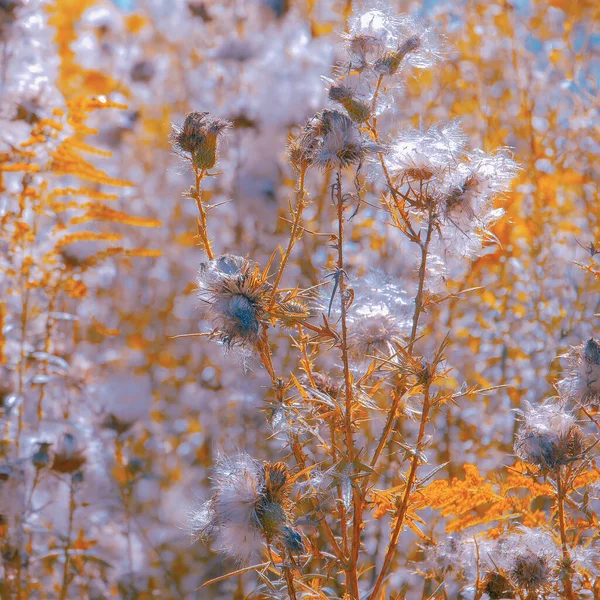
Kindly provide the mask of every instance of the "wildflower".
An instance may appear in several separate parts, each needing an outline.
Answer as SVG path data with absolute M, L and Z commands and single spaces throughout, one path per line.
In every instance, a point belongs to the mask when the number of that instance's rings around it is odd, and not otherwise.
M 488 559 L 494 570 L 488 576 L 487 583 L 491 584 L 491 590 L 498 594 L 505 594 L 494 596 L 488 591 L 491 598 L 514 598 L 517 590 L 525 590 L 530 593 L 543 591 L 549 588 L 556 580 L 556 575 L 561 557 L 560 551 L 551 535 L 541 530 L 519 527 L 518 529 L 507 534 L 495 541 L 494 546 L 489 549 Z M 512 587 L 513 595 L 509 595 Z
M 409 129 L 400 134 L 398 138 L 392 142 L 386 161 L 388 167 L 392 175 L 401 179 L 428 180 L 447 169 L 456 162 L 457 158 L 463 154 L 466 138 L 456 121 L 447 124 L 433 126 L 428 129 Z
M 172 140 L 175 151 L 182 154 L 186 158 L 191 158 L 193 164 L 196 168 L 206 170 L 215 167 L 218 155 L 218 138 L 231 124 L 227 121 L 222 119 L 208 117 L 209 113 L 192 112 L 187 115 L 182 127 L 175 126 Z
M 576 418 L 564 410 L 562 406 L 554 402 L 548 401 L 535 408 L 528 406 L 523 414 L 523 423 L 517 434 L 514 446 L 515 453 L 519 458 L 544 470 L 553 470 L 565 465 L 579 458 L 584 450 L 584 439 L 583 432 L 576 423 Z
M 443 55 L 443 43 L 430 27 L 408 15 L 397 16 L 385 3 L 368 3 L 366 11 L 360 11 L 349 19 L 349 32 L 346 37 L 346 44 L 350 58 L 350 67 L 359 71 L 371 68 L 379 74 L 391 75 L 396 74 L 403 61 L 417 68 L 428 68 L 440 60 Z
M 381 152 L 385 149 L 380 145 L 363 139 L 359 130 L 351 118 L 336 110 L 324 110 L 308 121 L 299 137 L 290 145 L 289 150 L 290 159 L 297 169 L 314 165 L 325 170 L 333 168 L 340 169 L 353 165 L 360 165 L 370 152 Z
M 376 312 L 356 319 L 351 319 L 348 335 L 348 347 L 351 353 L 358 357 L 369 357 L 380 354 L 391 355 L 395 353 L 394 345 L 401 343 L 404 331 L 399 323 L 390 315 L 380 312 Z
M 447 247 L 457 253 L 468 255 L 475 253 L 481 246 L 481 236 L 492 223 L 502 216 L 503 210 L 494 208 L 493 201 L 499 194 L 507 191 L 517 171 L 517 164 L 504 153 L 487 154 L 481 151 L 474 151 L 467 156 L 466 161 L 447 169 L 436 191 L 438 198 L 443 226 L 441 230 L 441 235 Z
M 47 442 L 41 442 L 38 444 L 38 448 L 32 457 L 32 463 L 37 470 L 47 467 L 50 463 L 50 458 L 49 449 L 51 444 Z
M 584 406 L 596 405 L 600 403 L 600 344 L 595 339 L 591 338 L 581 344 L 571 347 L 566 355 L 568 365 L 565 377 L 557 385 L 559 391 L 563 396 L 579 403 Z
M 258 266 L 253 262 L 238 256 L 224 255 L 218 258 L 201 264 L 198 277 L 198 296 L 201 301 L 202 318 L 208 321 L 219 334 L 223 343 L 229 346 L 251 347 L 258 341 L 260 323 L 266 309 L 267 293 L 270 288 L 264 279 L 260 276 Z
M 370 107 L 364 102 L 356 98 L 352 90 L 348 87 L 338 82 L 332 81 L 328 93 L 329 99 L 342 105 L 346 110 L 351 119 L 356 123 L 362 123 L 368 120 L 371 114 Z
M 475 219 L 485 225 L 490 219 L 489 209 L 491 200 L 499 194 L 507 191 L 517 171 L 517 164 L 504 153 L 487 154 L 481 151 L 474 151 L 467 157 L 467 161 L 448 171 L 444 196 L 443 211 L 445 218 L 457 226 L 466 225 Z
M 287 552 L 296 554 L 304 550 L 301 537 L 291 522 L 289 493 L 290 483 L 289 473 L 284 463 L 261 463 L 243 452 L 232 457 L 221 455 L 216 464 L 214 482 L 214 493 L 210 500 L 190 513 L 191 534 L 196 539 L 215 538 L 221 551 L 243 560 L 260 551 L 264 542 L 281 544 Z
M 507 577 L 496 571 L 492 571 L 483 579 L 482 586 L 483 591 L 489 596 L 490 600 L 513 599 L 516 597 L 514 589 Z
M 422 42 L 418 37 L 411 37 L 403 42 L 395 51 L 386 52 L 384 56 L 377 60 L 374 66 L 376 72 L 387 75 L 392 75 L 396 73 L 406 55 L 419 49 Z
M 71 433 L 65 433 L 59 440 L 54 453 L 54 457 L 51 468 L 55 473 L 75 475 L 80 473 L 87 460 L 83 452 L 78 445 L 77 439 Z
M 406 292 L 393 279 L 382 273 L 374 271 L 352 283 L 354 299 L 347 313 L 348 339 L 348 349 L 353 357 L 364 360 L 376 355 L 390 356 L 397 351 L 395 347 L 409 331 L 412 310 Z M 319 300 L 321 311 L 329 310 L 330 297 L 324 296 Z M 339 317 L 338 303 L 333 303 L 331 313 Z

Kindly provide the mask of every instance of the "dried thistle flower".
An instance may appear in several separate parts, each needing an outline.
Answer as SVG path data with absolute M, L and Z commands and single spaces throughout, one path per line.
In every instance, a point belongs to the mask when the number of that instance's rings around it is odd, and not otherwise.
M 521 412 L 523 419 L 523 423 L 517 434 L 514 446 L 515 453 L 519 458 L 544 470 L 553 470 L 568 464 L 581 457 L 584 450 L 584 434 L 576 422 L 576 418 L 571 414 L 565 411 L 561 405 L 552 401 L 547 401 L 536 407 L 526 406 L 526 410 Z
M 469 255 L 481 248 L 483 234 L 490 225 L 503 215 L 504 210 L 494 208 L 493 200 L 499 195 L 509 190 L 511 182 L 518 172 L 518 165 L 504 151 L 488 154 L 478 150 L 467 155 L 466 161 L 449 167 L 444 174 L 436 189 L 443 224 L 441 235 L 447 247 L 457 254 Z
M 463 155 L 466 142 L 466 137 L 456 121 L 445 124 L 436 125 L 426 129 L 409 129 L 402 132 L 390 145 L 390 150 L 386 158 L 386 163 L 392 175 L 401 179 L 418 180 L 429 180 L 436 174 L 441 173 L 455 164 L 456 160 Z
M 490 558 L 495 567 L 499 567 L 508 580 L 515 590 L 524 590 L 531 593 L 548 590 L 554 584 L 561 557 L 560 550 L 550 534 L 538 529 L 531 529 L 523 526 L 497 540 L 495 548 L 490 552 Z M 510 598 L 514 596 L 498 596 Z
M 356 98 L 353 91 L 348 87 L 338 82 L 332 81 L 328 93 L 329 99 L 342 105 L 346 110 L 351 119 L 356 123 L 360 124 L 368 120 L 371 114 L 370 108 L 368 104 Z
M 229 347 L 237 345 L 248 348 L 254 346 L 259 338 L 259 326 L 265 313 L 268 294 L 271 286 L 262 278 L 257 263 L 238 256 L 224 255 L 218 258 L 201 264 L 198 277 L 198 297 L 201 302 L 200 308 L 202 317 L 210 323 L 220 336 L 221 341 Z
M 289 471 L 284 463 L 261 463 L 243 452 L 231 457 L 220 455 L 215 466 L 213 493 L 211 499 L 190 513 L 190 531 L 193 538 L 205 540 L 214 538 L 220 550 L 240 560 L 247 559 L 261 550 L 265 542 L 281 544 L 286 551 L 292 554 L 302 552 L 304 548 L 301 537 L 291 522 L 290 480 Z
M 418 37 L 411 37 L 403 42 L 395 51 L 386 52 L 384 56 L 377 60 L 374 65 L 374 70 L 380 74 L 391 75 L 395 74 L 398 70 L 404 58 L 410 53 L 419 49 L 422 43 Z
M 586 407 L 600 404 L 600 344 L 595 339 L 591 338 L 576 346 L 572 346 L 564 357 L 567 357 L 568 364 L 565 377 L 557 383 L 557 387 L 561 395 Z
M 381 145 L 365 140 L 353 120 L 337 110 L 323 110 L 308 121 L 299 137 L 290 144 L 288 151 L 292 163 L 298 170 L 313 165 L 325 170 L 333 168 L 340 169 L 353 165 L 358 165 L 362 163 L 369 153 L 381 152 L 385 149 Z
M 60 474 L 67 474 L 74 475 L 80 472 L 87 461 L 86 457 L 82 449 L 80 449 L 76 438 L 71 433 L 65 433 L 57 443 L 51 468 L 54 471 Z
M 486 593 L 489 596 L 490 600 L 513 599 L 516 597 L 514 589 L 507 577 L 496 571 L 492 571 L 486 575 L 482 582 L 482 591 Z
M 191 160 L 194 167 L 203 170 L 211 169 L 216 165 L 218 154 L 218 139 L 231 125 L 229 121 L 213 117 L 209 117 L 207 112 L 191 112 L 186 117 L 183 126 L 174 126 L 174 132 L 171 137 L 174 150 L 185 158 Z
M 362 71 L 370 67 L 377 73 L 385 75 L 394 75 L 404 61 L 417 68 L 429 68 L 443 57 L 443 43 L 430 27 L 408 15 L 398 15 L 384 2 L 365 3 L 365 10 L 359 10 L 349 20 L 349 31 L 346 37 L 346 45 L 350 58 L 350 68 Z
M 406 291 L 393 279 L 384 273 L 374 270 L 364 277 L 351 282 L 354 296 L 353 302 L 347 312 L 348 340 L 348 349 L 354 358 L 369 361 L 376 355 L 388 356 L 396 353 L 396 344 L 402 343 L 402 337 L 410 331 L 412 309 Z M 328 312 L 335 317 L 340 317 L 339 305 L 335 303 L 329 308 L 331 299 L 328 291 L 324 290 L 323 295 L 318 301 L 317 306 L 323 312 Z

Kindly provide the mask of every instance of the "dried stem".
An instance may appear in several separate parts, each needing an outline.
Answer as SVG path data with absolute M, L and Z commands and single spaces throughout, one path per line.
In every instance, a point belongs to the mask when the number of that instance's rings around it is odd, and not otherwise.
M 206 175 L 206 170 L 194 166 L 195 182 L 195 187 L 193 193 L 193 197 L 195 201 L 199 212 L 199 216 L 197 221 L 198 227 L 198 233 L 203 247 L 207 255 L 210 260 L 215 259 L 207 229 L 207 221 L 206 210 L 203 203 L 201 185 L 203 180 Z
M 69 511 L 68 526 L 66 544 L 64 550 L 64 561 L 62 582 L 60 600 L 66 600 L 68 597 L 68 590 L 70 581 L 69 572 L 70 557 L 69 552 L 71 547 L 72 539 L 73 520 L 75 508 L 75 483 L 72 475 L 70 479 L 69 500 Z
M 561 545 L 564 565 L 563 574 L 563 581 L 565 597 L 568 600 L 575 600 L 572 584 L 571 575 L 571 561 L 567 541 L 566 522 L 564 506 L 566 493 L 565 484 L 566 477 L 563 479 L 560 469 L 558 469 L 556 474 L 557 484 L 557 494 L 556 498 L 558 513 L 558 518 L 560 531 Z
M 414 310 L 412 327 L 408 350 L 409 355 L 412 355 L 417 334 L 419 320 L 423 307 L 423 298 L 429 247 L 433 231 L 434 221 L 434 216 L 433 209 L 430 207 L 426 237 L 425 242 L 420 242 L 421 254 L 421 260 L 418 277 L 418 288 L 415 300 L 415 310 Z
M 338 222 L 338 231 L 336 245 L 338 254 L 336 276 L 339 289 L 341 320 L 341 333 L 340 346 L 345 386 L 345 413 L 344 418 L 345 440 L 348 462 L 353 463 L 356 458 L 352 428 L 353 388 L 352 376 L 350 370 L 347 340 L 347 288 L 343 250 L 344 240 L 344 203 L 340 171 L 338 171 L 334 185 Z M 360 536 L 362 525 L 360 516 L 362 511 L 361 506 L 361 499 L 357 487 L 353 485 L 354 510 L 351 551 L 348 563 L 346 567 L 347 585 L 351 597 L 359 600 L 360 596 L 357 569 L 360 546 Z
M 306 205 L 305 177 L 306 173 L 306 167 L 302 165 L 299 175 L 296 190 L 296 203 L 293 222 L 288 244 L 285 252 L 282 257 L 278 271 L 274 282 L 272 291 L 267 310 L 271 309 L 275 303 L 277 291 L 290 256 L 296 242 L 300 239 L 303 230 L 300 226 L 303 211 Z
M 402 530 L 410 499 L 415 482 L 420 459 L 420 453 L 422 446 L 431 406 L 430 395 L 430 384 L 428 383 L 425 388 L 424 393 L 423 407 L 421 416 L 419 432 L 414 453 L 412 459 L 404 493 L 400 504 L 397 509 L 395 516 L 395 525 L 385 557 L 383 565 L 373 589 L 368 600 L 375 600 L 383 583 L 394 556 L 399 536 Z

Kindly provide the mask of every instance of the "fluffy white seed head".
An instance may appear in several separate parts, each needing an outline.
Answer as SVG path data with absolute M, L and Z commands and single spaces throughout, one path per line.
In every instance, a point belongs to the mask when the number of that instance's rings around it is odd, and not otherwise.
M 568 363 L 564 379 L 558 382 L 557 387 L 562 396 L 580 404 L 584 406 L 592 406 L 600 404 L 600 344 L 595 339 L 591 338 L 577 346 L 571 347 L 565 356 Z

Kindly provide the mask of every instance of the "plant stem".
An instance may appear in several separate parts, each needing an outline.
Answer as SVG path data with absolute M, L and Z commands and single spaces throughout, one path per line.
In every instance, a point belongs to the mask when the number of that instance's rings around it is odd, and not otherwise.
M 334 185 L 337 209 L 338 224 L 337 247 L 338 252 L 336 277 L 339 289 L 342 333 L 340 343 L 345 389 L 345 413 L 344 418 L 345 442 L 349 464 L 356 460 L 352 428 L 353 385 L 350 369 L 347 342 L 347 319 L 346 292 L 347 288 L 344 267 L 344 256 L 343 252 L 344 236 L 344 204 L 340 171 L 338 171 Z M 351 597 L 359 600 L 360 596 L 357 569 L 362 523 L 361 515 L 362 511 L 362 504 L 358 488 L 353 485 L 353 501 L 354 507 L 352 537 L 349 560 L 346 568 L 347 586 Z
M 385 557 L 383 565 L 371 594 L 368 600 L 375 600 L 378 596 L 378 594 L 394 556 L 399 536 L 401 532 L 415 481 L 420 458 L 419 456 L 429 415 L 429 411 L 431 406 L 430 399 L 430 384 L 427 384 L 424 391 L 424 399 L 419 431 L 414 454 L 412 459 L 409 473 L 403 497 L 395 516 L 396 522 Z
M 298 231 L 303 211 L 306 205 L 305 198 L 306 197 L 305 184 L 306 167 L 302 167 L 299 176 L 296 191 L 296 204 L 293 223 L 287 248 L 282 257 L 277 275 L 273 284 L 273 287 L 267 310 L 271 309 L 275 303 L 277 291 L 285 269 L 295 243 L 299 238 Z M 302 230 L 299 231 L 301 236 Z
M 69 578 L 69 554 L 71 543 L 74 513 L 75 509 L 75 485 L 73 477 L 72 475 L 70 480 L 69 501 L 69 512 L 68 527 L 66 545 L 64 551 L 64 562 L 62 584 L 60 600 L 66 600 L 68 596 Z
M 201 183 L 206 174 L 206 170 L 194 166 L 195 182 L 195 187 L 193 196 L 199 211 L 198 224 L 198 233 L 203 247 L 209 259 L 213 260 L 214 256 L 207 230 L 207 222 L 206 211 L 203 204 L 202 199 Z
M 574 600 L 575 598 L 573 591 L 571 577 L 571 561 L 568 547 L 566 529 L 566 523 L 564 507 L 564 503 L 566 492 L 564 488 L 564 482 L 559 468 L 556 473 L 557 481 L 557 498 L 558 516 L 564 567 L 564 574 L 563 581 L 565 597 L 568 600 Z
M 287 587 L 288 593 L 290 600 L 297 600 L 297 598 L 294 583 L 293 575 L 291 571 L 288 567 L 284 567 L 283 569 Z
M 433 227 L 434 219 L 432 209 L 430 209 L 426 237 L 425 242 L 420 242 L 421 254 L 421 262 L 419 270 L 418 287 L 417 294 L 415 298 L 415 309 L 414 311 L 411 335 L 408 350 L 409 355 L 412 355 L 417 334 L 419 320 L 423 305 L 423 297 L 429 248 L 433 231 Z

